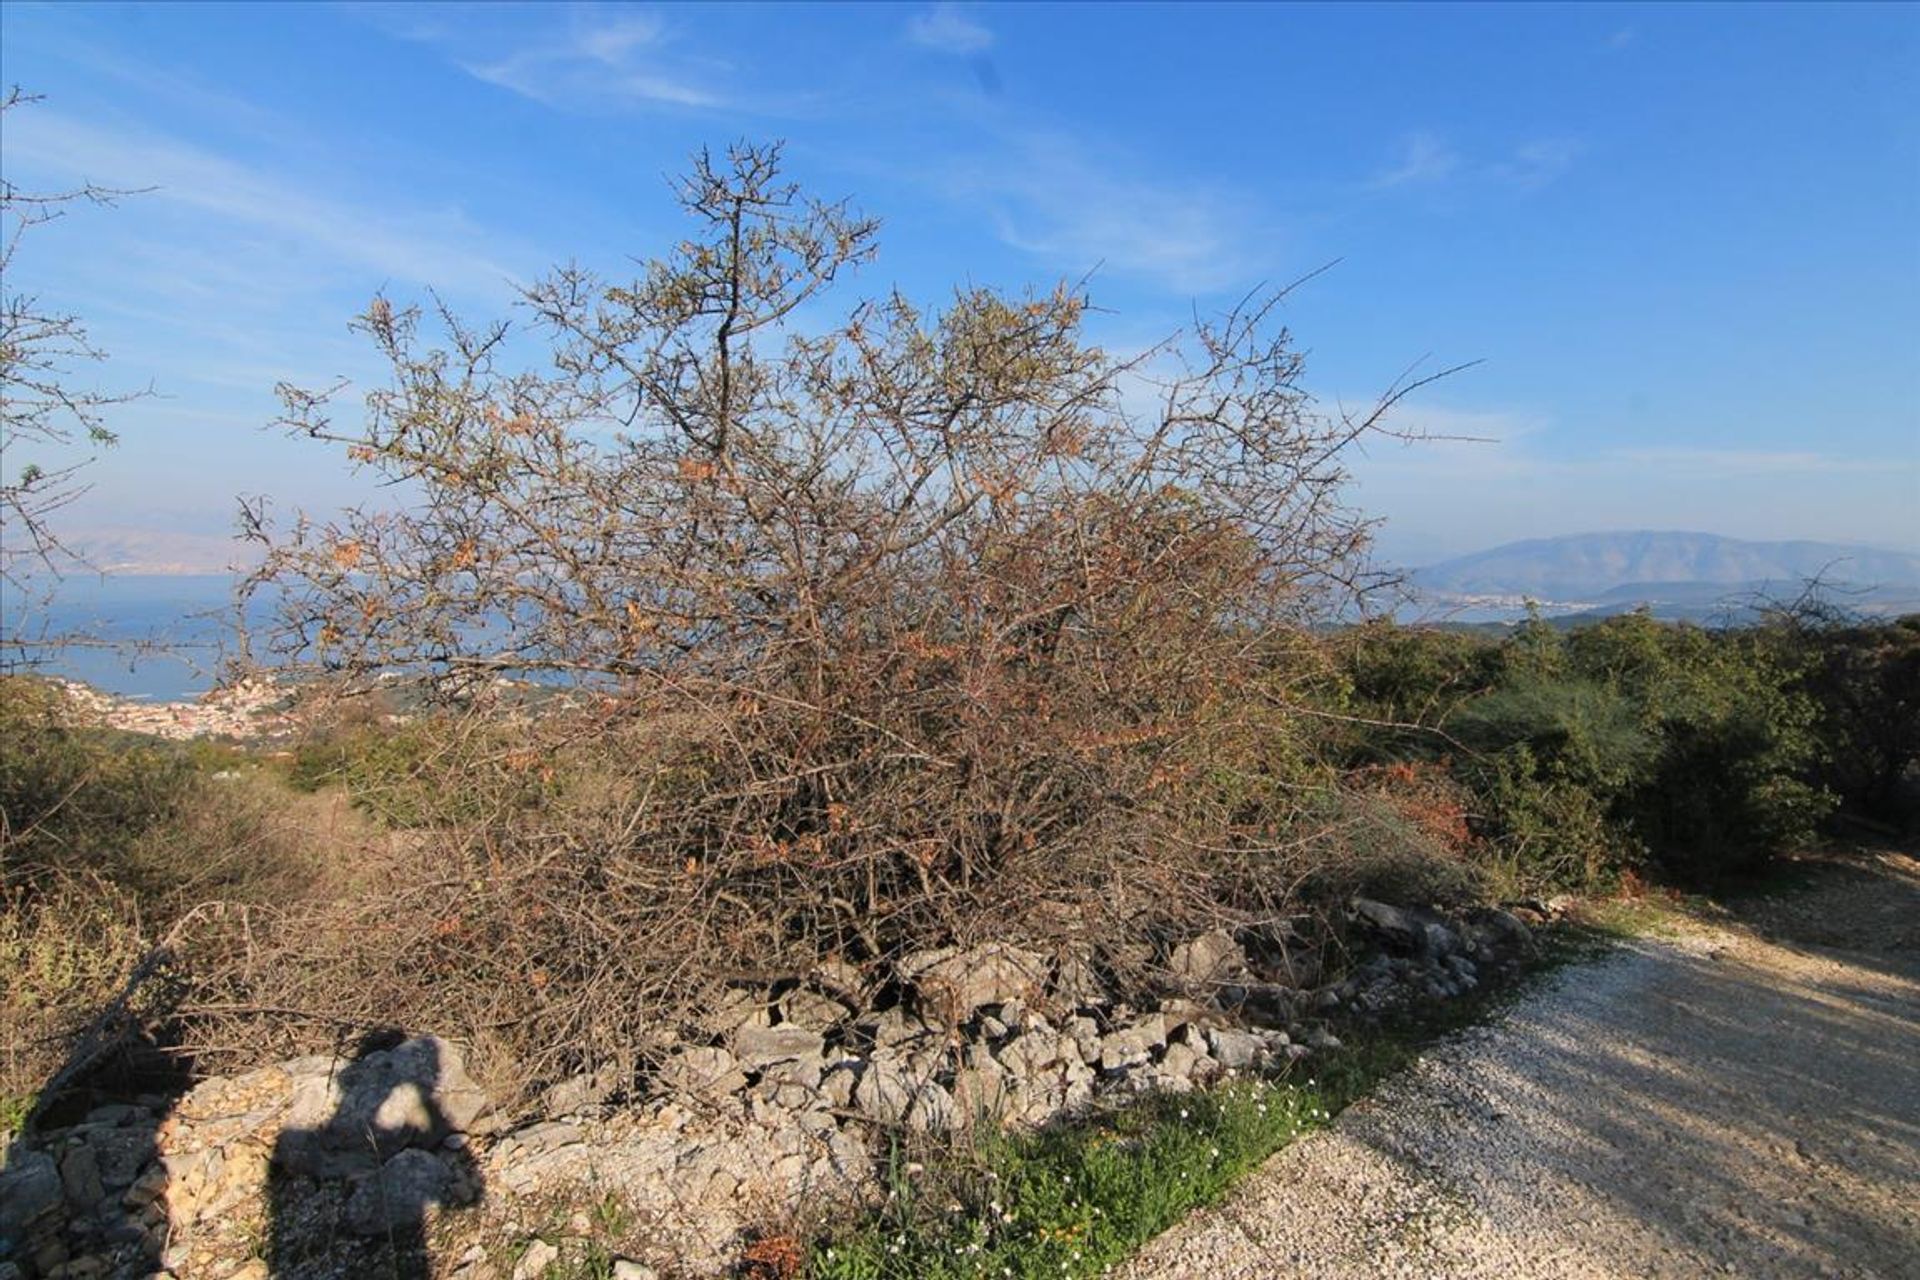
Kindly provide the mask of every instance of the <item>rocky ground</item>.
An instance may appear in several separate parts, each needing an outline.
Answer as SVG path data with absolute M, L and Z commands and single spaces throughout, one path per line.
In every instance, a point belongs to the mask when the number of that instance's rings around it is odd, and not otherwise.
M 864 971 L 846 965 L 763 987 L 743 987 L 643 1064 L 608 1067 L 552 1086 L 532 1109 L 505 1115 L 470 1072 L 463 1047 L 429 1037 L 392 1037 L 195 1084 L 183 1093 L 99 1098 L 13 1144 L 0 1177 L 0 1280 L 82 1280 L 159 1275 L 220 1280 L 430 1273 L 470 1280 L 529 1280 L 617 1235 L 625 1276 L 722 1274 L 755 1228 L 797 1227 L 880 1194 L 891 1135 L 943 1135 L 972 1124 L 1041 1125 L 1140 1090 L 1179 1092 L 1339 1048 L 1327 1019 L 1365 1016 L 1396 1004 L 1457 997 L 1515 970 L 1533 946 L 1525 923 L 1493 909 L 1458 919 L 1359 899 L 1344 936 L 1369 955 L 1349 973 L 1328 979 L 1287 921 L 1211 931 L 1171 948 L 1158 962 L 1157 994 L 1144 1006 L 1120 1000 L 1087 955 L 1046 956 L 1004 944 L 916 951 Z
M 1901 853 L 1803 863 L 1795 891 L 1741 901 L 1725 914 L 1655 930 L 1598 961 L 1561 970 L 1499 1022 L 1453 1038 L 1325 1131 L 1283 1151 L 1228 1201 L 1162 1236 L 1124 1273 L 1132 1280 L 1184 1277 L 1683 1277 L 1912 1277 L 1920 1268 L 1920 862 Z

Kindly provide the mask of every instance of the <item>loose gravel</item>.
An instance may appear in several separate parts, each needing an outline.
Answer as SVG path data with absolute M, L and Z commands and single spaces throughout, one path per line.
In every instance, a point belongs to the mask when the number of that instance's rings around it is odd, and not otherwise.
M 1748 925 L 1687 925 L 1674 937 L 1646 937 L 1550 977 L 1498 1021 L 1445 1042 L 1323 1131 L 1283 1151 L 1228 1200 L 1164 1234 L 1120 1273 L 1132 1280 L 1184 1277 L 1540 1277 L 1920 1277 L 1920 962 L 1911 927 L 1920 917 L 1920 862 L 1885 853 L 1822 882 L 1816 931 L 1793 927 L 1794 912 L 1762 911 Z

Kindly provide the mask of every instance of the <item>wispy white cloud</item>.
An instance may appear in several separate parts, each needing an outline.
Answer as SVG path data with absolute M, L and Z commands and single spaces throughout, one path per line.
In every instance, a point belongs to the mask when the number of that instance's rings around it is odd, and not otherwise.
M 990 29 L 967 16 L 957 4 L 939 3 L 913 17 L 906 26 L 907 39 L 918 45 L 954 55 L 973 55 L 983 53 L 995 43 L 995 35 Z
M 1618 51 L 1628 47 L 1634 43 L 1638 35 L 1637 29 L 1631 25 L 1614 30 L 1608 37 L 1604 46 L 1611 51 Z
M 1518 144 L 1503 159 L 1472 161 L 1438 135 L 1425 131 L 1410 134 L 1401 142 L 1391 161 L 1368 178 L 1365 185 L 1373 191 L 1493 182 L 1526 190 L 1542 188 L 1568 172 L 1582 149 L 1579 140 L 1566 137 L 1541 137 Z
M 536 10 L 540 24 L 530 30 L 525 23 L 492 21 L 492 11 L 482 9 L 474 22 L 442 22 L 437 11 L 378 11 L 377 21 L 393 35 L 433 47 L 469 75 L 545 105 L 568 108 L 614 105 L 648 105 L 708 109 L 734 105 L 731 95 L 716 82 L 720 68 L 713 60 L 693 57 L 675 49 L 674 31 L 664 16 L 655 11 L 593 6 L 560 10 Z
M 1262 243 L 1240 201 L 1228 192 L 1149 175 L 1126 156 L 1098 156 L 1090 146 L 1061 134 L 1026 134 L 1009 137 L 1005 149 L 968 165 L 948 164 L 934 181 L 951 196 L 982 208 L 1003 241 L 1069 274 L 1101 269 L 1149 279 L 1183 293 L 1205 292 L 1251 283 L 1256 269 L 1255 246 Z
M 1517 147 L 1509 158 L 1492 166 L 1490 172 L 1496 179 L 1524 189 L 1538 189 L 1556 180 L 1570 170 L 1581 149 L 1579 141 L 1569 138 L 1543 138 L 1527 142 Z
M 598 100 L 658 103 L 684 107 L 711 108 L 726 104 L 721 93 L 654 66 L 641 56 L 659 39 L 660 25 L 645 19 L 580 29 L 563 42 L 525 49 L 497 60 L 456 60 L 472 76 L 551 106 Z
M 227 225 L 182 248 L 187 255 L 205 258 L 208 242 L 241 226 L 251 235 L 281 239 L 306 259 L 317 255 L 335 263 L 350 263 L 389 278 L 430 285 L 459 294 L 499 298 L 512 291 L 516 272 L 480 246 L 483 233 L 456 212 L 351 202 L 315 193 L 298 184 L 236 160 L 166 136 L 98 126 L 42 109 L 8 129 L 9 161 L 116 187 L 150 190 L 139 199 L 183 207 Z
M 1432 133 L 1420 132 L 1411 135 L 1404 140 L 1395 159 L 1371 178 L 1368 185 L 1377 189 L 1383 189 L 1440 182 L 1452 176 L 1459 170 L 1461 162 L 1458 153 Z

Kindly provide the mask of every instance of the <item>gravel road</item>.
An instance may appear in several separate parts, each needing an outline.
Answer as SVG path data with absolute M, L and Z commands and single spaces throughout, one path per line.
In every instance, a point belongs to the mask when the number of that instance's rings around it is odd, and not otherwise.
M 1920 862 L 1893 853 L 1813 867 L 1810 889 L 1730 918 L 1628 943 L 1597 961 L 1556 972 L 1497 1021 L 1446 1042 L 1325 1130 L 1278 1154 L 1230 1199 L 1155 1240 L 1122 1274 L 1134 1280 L 1180 1277 L 1701 1277 L 1920 1277 Z

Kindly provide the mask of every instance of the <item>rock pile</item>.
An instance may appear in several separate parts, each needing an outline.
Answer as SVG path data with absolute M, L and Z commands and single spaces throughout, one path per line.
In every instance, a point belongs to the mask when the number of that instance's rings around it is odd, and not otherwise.
M 423 1037 L 339 1057 L 306 1058 L 199 1084 L 169 1109 L 162 1098 L 100 1108 L 79 1123 L 16 1145 L 0 1178 L 0 1280 L 85 1280 L 166 1272 L 181 1277 L 263 1275 L 262 1241 L 278 1275 L 353 1275 L 401 1237 L 420 1243 L 446 1212 L 481 1201 L 491 1234 L 529 1240 L 541 1206 L 617 1195 L 639 1216 L 665 1270 L 706 1274 L 723 1270 L 742 1231 L 803 1206 L 855 1200 L 875 1192 L 874 1137 L 893 1129 L 934 1132 L 977 1123 L 1042 1125 L 1110 1096 L 1152 1090 L 1183 1092 L 1235 1073 L 1265 1070 L 1340 1046 L 1325 1020 L 1462 994 L 1517 963 L 1532 946 L 1524 923 L 1502 912 L 1483 912 L 1462 922 L 1362 899 L 1351 907 L 1355 929 L 1384 949 L 1335 983 L 1311 987 L 1318 963 L 1272 930 L 1215 931 L 1173 947 L 1162 960 L 1164 994 L 1147 1010 L 1109 997 L 1088 955 L 1047 956 L 1004 944 L 912 952 L 877 974 L 827 970 L 772 987 L 739 990 L 646 1073 L 599 1071 L 548 1089 L 536 1119 L 512 1127 L 470 1076 L 456 1045 Z M 468 1280 L 526 1272 L 529 1252 L 511 1269 L 477 1246 L 450 1269 Z

